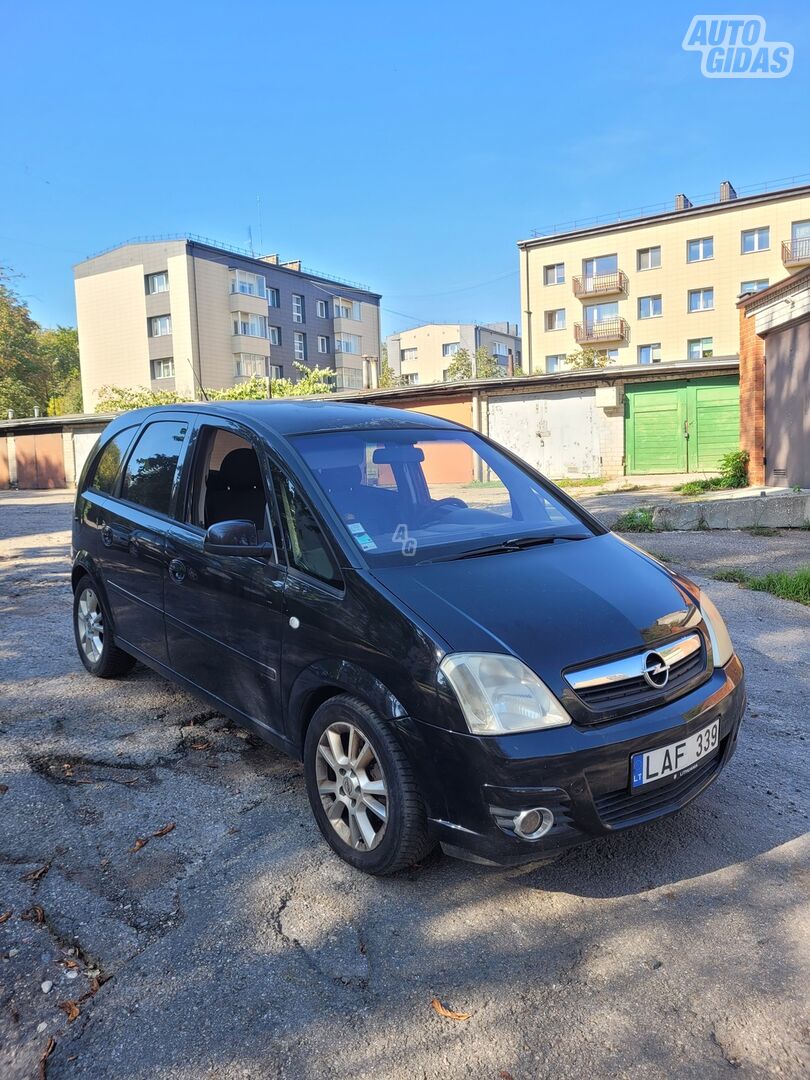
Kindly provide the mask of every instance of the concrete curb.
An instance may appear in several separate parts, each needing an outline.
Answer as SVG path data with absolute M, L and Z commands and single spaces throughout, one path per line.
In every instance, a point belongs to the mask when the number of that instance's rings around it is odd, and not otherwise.
M 792 494 L 780 492 L 771 496 L 765 493 L 740 497 L 667 503 L 653 506 L 653 525 L 659 531 L 675 531 L 705 529 L 741 529 L 755 527 L 784 528 L 804 528 L 810 520 L 810 493 Z

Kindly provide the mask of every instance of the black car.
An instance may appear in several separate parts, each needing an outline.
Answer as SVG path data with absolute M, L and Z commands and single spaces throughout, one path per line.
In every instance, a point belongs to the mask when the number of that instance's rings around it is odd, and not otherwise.
M 389 873 L 420 860 L 438 841 L 449 854 L 502 865 L 543 859 L 591 837 L 616 832 L 678 810 L 715 780 L 733 752 L 745 703 L 743 671 L 715 605 L 699 588 L 608 531 L 569 497 L 511 453 L 461 425 L 418 413 L 333 402 L 246 402 L 157 408 L 124 414 L 109 425 L 83 471 L 76 500 L 73 533 L 74 622 L 79 656 L 90 673 L 103 677 L 125 674 L 137 660 L 196 693 L 285 752 L 302 759 L 311 806 L 325 840 L 348 862 L 370 873 Z

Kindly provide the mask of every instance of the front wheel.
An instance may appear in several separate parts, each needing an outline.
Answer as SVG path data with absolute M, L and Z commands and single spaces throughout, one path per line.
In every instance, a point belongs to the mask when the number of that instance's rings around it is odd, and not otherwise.
M 348 695 L 340 695 L 325 702 L 315 713 L 307 731 L 304 753 L 304 768 L 307 791 L 316 820 L 324 837 L 336 853 L 353 866 L 370 874 L 382 875 L 396 872 L 421 860 L 435 845 L 429 837 L 425 809 L 407 758 L 388 728 L 366 704 Z
M 74 592 L 73 615 L 74 634 L 80 659 L 89 672 L 98 677 L 107 678 L 125 674 L 134 666 L 135 660 L 116 645 L 110 627 L 110 621 L 99 594 L 97 586 L 89 576 L 84 576 L 78 583 Z

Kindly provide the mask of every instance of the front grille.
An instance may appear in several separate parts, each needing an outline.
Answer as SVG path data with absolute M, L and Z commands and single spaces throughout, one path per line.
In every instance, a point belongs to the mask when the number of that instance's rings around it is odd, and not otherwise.
M 666 686 L 662 688 L 652 687 L 641 673 L 628 671 L 632 662 L 638 660 L 639 665 L 644 654 L 639 654 L 626 660 L 568 673 L 566 677 L 579 699 L 593 715 L 585 715 L 580 718 L 583 723 L 594 723 L 618 715 L 627 715 L 643 711 L 681 696 L 697 686 L 709 675 L 706 648 L 699 634 L 694 634 L 673 644 L 673 652 L 680 644 L 694 640 L 693 651 L 681 656 L 675 655 L 669 667 L 669 676 Z M 599 672 L 609 672 L 614 667 L 618 669 L 621 665 L 627 665 L 628 673 L 618 678 L 614 673 L 599 679 Z M 592 685 L 578 685 L 587 682 L 590 674 L 598 676 L 592 680 Z M 659 651 L 662 655 L 669 650 L 663 646 Z
M 668 809 L 674 810 L 697 794 L 719 769 L 724 752 L 724 742 L 721 742 L 718 752 L 687 775 L 646 793 L 630 794 L 626 788 L 593 798 L 594 804 L 603 823 L 615 829 L 627 826 L 664 812 Z

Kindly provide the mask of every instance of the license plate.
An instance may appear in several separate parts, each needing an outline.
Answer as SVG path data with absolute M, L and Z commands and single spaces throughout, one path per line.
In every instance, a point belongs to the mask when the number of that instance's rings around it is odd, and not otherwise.
M 718 748 L 720 721 L 717 719 L 700 731 L 676 743 L 631 755 L 631 789 L 638 789 L 666 778 L 674 778 L 684 773 Z

